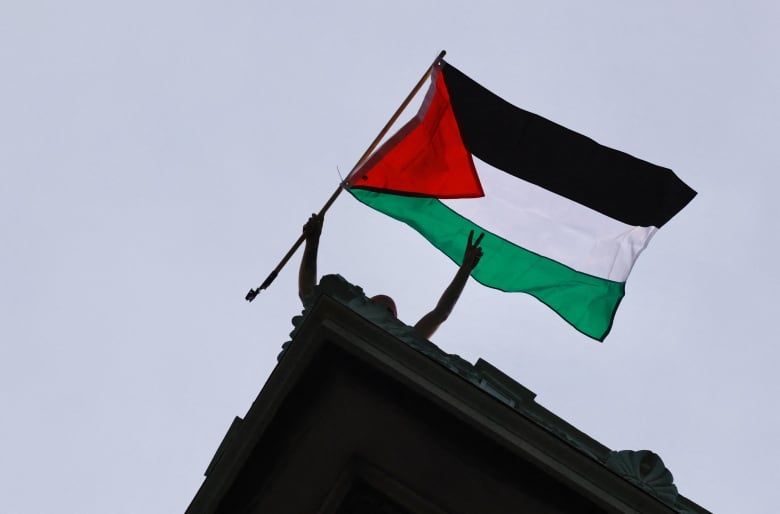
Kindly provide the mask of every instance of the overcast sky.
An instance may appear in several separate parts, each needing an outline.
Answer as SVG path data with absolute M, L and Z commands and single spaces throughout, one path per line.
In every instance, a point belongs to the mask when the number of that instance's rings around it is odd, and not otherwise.
M 611 333 L 603 344 L 586 338 L 529 295 L 500 293 L 470 281 L 453 315 L 433 338 L 439 346 L 472 362 L 481 356 L 538 394 L 537 401 L 612 449 L 650 449 L 661 455 L 681 493 L 714 512 L 774 512 L 778 503 L 779 361 L 777 236 L 780 111 L 780 4 L 775 1 L 617 1 L 285 2 L 146 0 L 127 2 L 29 0 L 0 3 L 0 176 L 0 513 L 182 513 L 200 486 L 205 469 L 235 415 L 243 416 L 269 375 L 300 306 L 295 285 L 299 255 L 251 305 L 243 300 L 248 288 L 257 286 L 294 242 L 309 214 L 319 209 L 357 159 L 439 51 L 446 48 L 448 61 L 505 99 L 620 150 L 672 169 L 700 195 L 656 235 L 635 266 Z M 339 273 L 371 294 L 388 293 L 397 300 L 400 317 L 411 324 L 432 307 L 457 268 L 409 228 L 342 196 L 326 216 L 319 271 Z

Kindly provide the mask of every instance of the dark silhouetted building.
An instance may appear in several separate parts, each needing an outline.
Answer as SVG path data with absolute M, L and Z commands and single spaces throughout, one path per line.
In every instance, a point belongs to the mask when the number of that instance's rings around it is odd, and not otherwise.
M 279 362 L 243 420 L 236 417 L 206 472 L 205 480 L 186 512 L 193 514 L 219 513 L 428 514 L 587 513 L 591 512 L 704 513 L 708 511 L 680 495 L 661 459 L 651 451 L 612 451 L 534 402 L 535 394 L 483 360 L 471 364 L 414 335 L 413 330 L 367 300 L 361 289 L 334 275 L 324 277 L 303 315 L 295 318 L 292 341 L 284 345 Z

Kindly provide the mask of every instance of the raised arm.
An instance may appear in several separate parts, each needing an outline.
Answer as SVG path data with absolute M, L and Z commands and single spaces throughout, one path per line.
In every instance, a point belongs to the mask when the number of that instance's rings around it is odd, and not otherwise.
M 307 222 L 303 227 L 303 233 L 306 237 L 304 251 L 299 271 L 299 298 L 303 301 L 313 290 L 316 284 L 317 278 L 317 257 L 319 241 L 322 229 L 323 221 L 323 217 L 316 214 L 312 214 Z
M 463 261 L 455 276 L 442 295 L 434 309 L 421 318 L 415 326 L 417 333 L 428 340 L 443 322 L 447 319 L 459 298 L 472 271 L 476 266 L 482 256 L 482 250 L 479 245 L 485 234 L 480 234 L 474 242 L 473 239 L 474 231 L 470 231 Z

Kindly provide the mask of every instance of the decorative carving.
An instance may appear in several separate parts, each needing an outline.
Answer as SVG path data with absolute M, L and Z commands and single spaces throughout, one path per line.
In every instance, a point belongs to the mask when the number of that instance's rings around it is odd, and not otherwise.
M 648 450 L 634 451 L 630 450 L 612 451 L 604 464 L 624 478 L 644 489 L 669 505 L 675 505 L 679 493 L 673 481 L 672 473 L 667 469 L 659 456 L 653 452 Z

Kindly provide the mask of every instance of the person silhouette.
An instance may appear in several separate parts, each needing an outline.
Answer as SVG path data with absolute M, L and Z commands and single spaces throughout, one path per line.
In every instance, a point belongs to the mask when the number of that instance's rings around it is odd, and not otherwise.
M 435 307 L 421 318 L 414 326 L 415 331 L 425 339 L 429 339 L 449 316 L 458 300 L 472 271 L 478 264 L 483 254 L 480 244 L 484 236 L 483 232 L 474 240 L 474 230 L 469 233 L 462 263 L 452 280 L 441 296 Z M 305 247 L 299 271 L 299 296 L 302 302 L 314 290 L 317 279 L 317 258 L 319 243 L 323 225 L 323 216 L 313 213 L 303 227 L 303 232 L 305 239 Z M 372 296 L 369 300 L 387 309 L 393 316 L 397 317 L 397 310 L 394 300 L 389 296 L 381 294 Z

